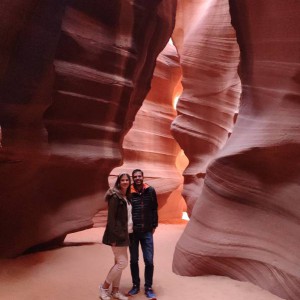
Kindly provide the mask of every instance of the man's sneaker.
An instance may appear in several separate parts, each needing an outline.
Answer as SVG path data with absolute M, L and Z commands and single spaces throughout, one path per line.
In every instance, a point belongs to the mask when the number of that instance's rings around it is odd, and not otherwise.
M 132 296 L 138 294 L 140 290 L 139 286 L 133 285 L 133 286 L 129 292 L 127 294 L 128 296 Z
M 103 300 L 109 300 L 111 299 L 109 290 L 108 289 L 104 289 L 101 284 L 99 287 L 100 298 Z
M 128 300 L 128 297 L 124 295 L 119 291 L 118 292 L 112 293 L 112 297 L 116 299 L 123 300 Z
M 153 300 L 157 299 L 155 294 L 152 288 L 146 288 L 145 290 L 145 294 L 148 299 L 152 299 Z

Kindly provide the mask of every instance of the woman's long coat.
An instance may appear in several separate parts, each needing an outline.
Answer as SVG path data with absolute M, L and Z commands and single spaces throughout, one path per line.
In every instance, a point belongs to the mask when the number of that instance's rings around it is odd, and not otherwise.
M 122 196 L 118 190 L 114 189 L 109 189 L 106 194 L 105 198 L 108 203 L 108 215 L 106 227 L 103 237 L 102 242 L 103 244 L 110 245 L 114 244 L 116 246 L 129 246 L 128 224 L 128 220 L 127 205 L 126 200 Z

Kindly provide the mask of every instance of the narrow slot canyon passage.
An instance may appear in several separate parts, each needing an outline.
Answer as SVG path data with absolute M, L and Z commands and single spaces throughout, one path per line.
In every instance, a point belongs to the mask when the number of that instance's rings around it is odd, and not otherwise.
M 151 84 L 151 88 L 136 115 L 133 125 L 124 138 L 123 143 L 123 164 L 111 171 L 110 186 L 114 182 L 117 175 L 124 172 L 131 174 L 132 170 L 139 168 L 143 170 L 146 182 L 155 188 L 158 197 L 159 209 L 159 221 L 162 223 L 176 223 L 181 222 L 183 213 L 186 212 L 186 205 L 184 200 L 181 195 L 183 180 L 182 174 L 188 163 L 187 159 L 174 138 L 171 133 L 171 124 L 176 116 L 176 109 L 175 102 L 179 97 L 182 91 L 181 81 L 182 77 L 178 54 L 175 47 L 170 40 L 158 57 Z
M 299 148 L 299 64 L 300 43 L 299 26 L 300 1 L 291 0 L 274 0 L 269 6 L 266 1 L 236 0 L 168 0 L 154 1 L 125 0 L 25 1 L 4 1 L 0 13 L 0 33 L 2 37 L 0 52 L 0 299 L 25 300 L 99 299 L 98 289 L 113 261 L 111 249 L 101 243 L 107 217 L 106 191 L 115 181 L 117 175 L 138 168 L 144 170 L 145 182 L 155 188 L 158 198 L 159 225 L 155 233 L 155 271 L 153 287 L 159 300 L 179 299 L 236 300 L 300 300 L 300 271 Z M 132 286 L 129 265 L 122 276 L 121 288 L 124 293 Z M 146 299 L 142 290 L 135 299 Z M 143 260 L 141 255 L 139 263 L 142 277 Z

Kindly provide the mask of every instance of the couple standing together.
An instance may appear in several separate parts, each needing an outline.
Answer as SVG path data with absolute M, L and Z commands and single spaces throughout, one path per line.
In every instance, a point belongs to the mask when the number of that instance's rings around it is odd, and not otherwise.
M 153 260 L 154 251 L 153 240 L 153 233 L 158 225 L 157 200 L 156 193 L 154 188 L 143 182 L 143 170 L 137 169 L 132 172 L 133 185 L 131 182 L 130 175 L 125 173 L 119 175 L 113 188 L 107 191 L 105 198 L 108 203 L 108 214 L 107 223 L 102 242 L 107 245 L 111 246 L 115 259 L 115 263 L 109 272 L 104 282 L 100 287 L 100 298 L 103 300 L 110 300 L 112 298 L 123 300 L 129 299 L 119 291 L 120 281 L 123 269 L 128 265 L 128 258 L 127 251 L 128 245 L 130 252 L 130 267 L 133 285 L 131 290 L 126 295 L 132 296 L 140 292 L 139 263 L 139 244 L 141 244 L 145 266 L 145 283 L 144 285 L 146 297 L 150 299 L 157 299 L 152 288 L 153 273 L 154 269 Z M 113 289 L 109 291 L 110 285 Z

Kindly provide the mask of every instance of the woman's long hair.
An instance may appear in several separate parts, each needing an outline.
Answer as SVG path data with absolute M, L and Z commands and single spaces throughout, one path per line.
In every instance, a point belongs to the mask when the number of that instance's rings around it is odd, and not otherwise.
M 126 196 L 128 200 L 130 200 L 131 192 L 130 193 L 131 189 L 131 179 L 129 174 L 125 173 L 120 173 L 122 174 L 119 174 L 115 183 L 114 188 L 120 191 L 121 191 L 121 188 L 120 183 L 121 179 L 124 175 L 127 176 L 127 177 L 129 181 L 129 185 L 126 191 Z

